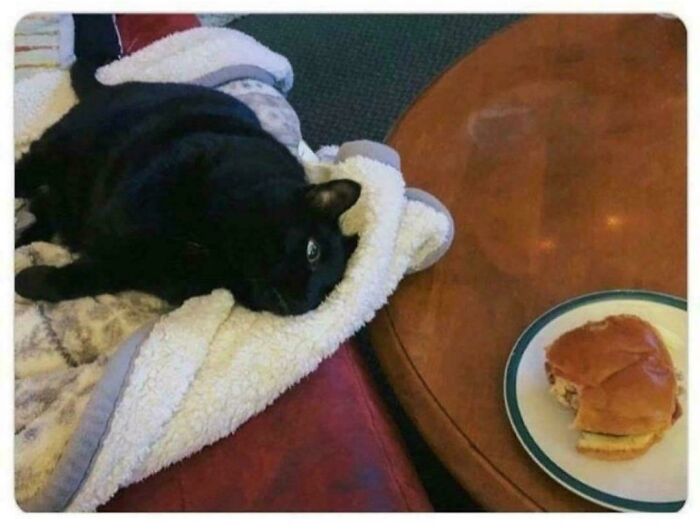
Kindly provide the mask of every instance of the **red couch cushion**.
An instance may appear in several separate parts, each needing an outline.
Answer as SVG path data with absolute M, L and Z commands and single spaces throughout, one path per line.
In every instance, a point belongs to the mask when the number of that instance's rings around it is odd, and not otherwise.
M 123 54 L 128 55 L 159 39 L 176 32 L 200 26 L 199 20 L 195 15 L 181 14 L 164 14 L 152 15 L 130 14 L 128 15 L 116 15 L 116 21 Z
M 246 423 L 235 433 L 147 479 L 122 490 L 100 510 L 105 511 L 429 511 L 431 507 L 401 443 L 400 438 L 379 397 L 359 352 L 352 342 L 348 342 L 308 377 L 284 394 L 266 410 Z

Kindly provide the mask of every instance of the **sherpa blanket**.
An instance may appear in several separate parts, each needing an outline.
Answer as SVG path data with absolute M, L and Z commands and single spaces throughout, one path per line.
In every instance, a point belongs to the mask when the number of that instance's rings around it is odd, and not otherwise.
M 232 29 L 199 27 L 173 34 L 157 41 L 133 54 L 100 68 L 97 73 L 98 80 L 108 85 L 132 81 L 165 81 L 197 84 L 217 88 L 238 98 L 256 112 L 264 128 L 293 151 L 297 150 L 301 139 L 298 118 L 284 96 L 290 90 L 293 83 L 293 71 L 289 62 L 285 57 L 270 50 L 248 35 Z M 16 158 L 25 153 L 32 141 L 36 140 L 47 127 L 62 117 L 76 102 L 68 71 L 63 69 L 53 69 L 39 73 L 29 78 L 19 80 L 15 85 L 15 116 L 14 129 Z
M 25 510 L 56 511 L 90 511 L 107 501 L 118 489 L 150 475 L 229 434 L 305 376 L 375 314 L 385 302 L 407 270 L 425 265 L 450 235 L 450 221 L 444 214 L 420 201 L 407 200 L 396 154 L 373 144 L 355 143 L 335 151 L 336 159 L 323 161 L 310 154 L 303 157 L 311 181 L 350 178 L 363 185 L 360 200 L 340 219 L 344 233 L 359 234 L 359 241 L 343 279 L 318 309 L 301 316 L 287 317 L 252 312 L 237 304 L 231 294 L 223 289 L 188 301 L 174 309 L 150 295 L 128 292 L 50 304 L 15 298 L 16 433 L 15 440 L 15 479 L 17 500 Z M 200 45 L 178 47 L 189 60 L 174 64 L 167 43 L 184 37 L 175 35 L 102 69 L 100 79 L 114 83 L 130 79 L 193 81 L 221 69 L 216 51 L 208 48 L 205 32 L 233 30 L 191 29 Z M 17 154 L 76 101 L 66 81 L 48 82 L 42 73 L 17 85 L 15 117 Z M 41 241 L 15 251 L 15 272 L 33 264 L 61 265 L 75 259 L 65 248 Z M 263 64 L 276 56 L 261 53 L 255 66 L 275 76 L 275 70 Z M 221 34 L 211 33 L 213 43 Z M 160 62 L 154 49 L 163 54 Z M 185 67 L 191 75 L 180 74 Z

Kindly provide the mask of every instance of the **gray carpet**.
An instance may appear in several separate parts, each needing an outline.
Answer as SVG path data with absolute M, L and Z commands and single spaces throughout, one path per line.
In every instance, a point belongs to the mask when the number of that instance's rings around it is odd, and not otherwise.
M 432 80 L 451 64 L 492 34 L 518 19 L 518 15 L 249 15 L 229 25 L 253 36 L 272 49 L 288 57 L 295 71 L 295 84 L 288 98 L 300 116 L 303 136 L 313 149 L 325 144 L 337 144 L 347 140 L 362 138 L 382 140 L 401 113 Z

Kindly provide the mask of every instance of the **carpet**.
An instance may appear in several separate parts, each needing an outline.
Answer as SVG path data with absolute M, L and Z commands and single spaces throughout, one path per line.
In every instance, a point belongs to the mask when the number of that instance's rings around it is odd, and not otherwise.
M 324 144 L 339 144 L 345 141 L 362 138 L 382 141 L 397 118 L 433 79 L 463 55 L 473 49 L 486 38 L 518 19 L 517 15 L 249 15 L 229 25 L 249 34 L 290 60 L 295 72 L 295 84 L 289 98 L 300 117 L 303 136 L 312 149 Z

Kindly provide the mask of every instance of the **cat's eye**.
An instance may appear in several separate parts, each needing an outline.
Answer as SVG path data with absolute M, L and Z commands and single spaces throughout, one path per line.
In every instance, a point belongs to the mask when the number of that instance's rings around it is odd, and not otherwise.
M 307 260 L 310 264 L 314 265 L 320 260 L 321 256 L 321 248 L 314 238 L 309 238 L 307 243 L 306 254 Z

